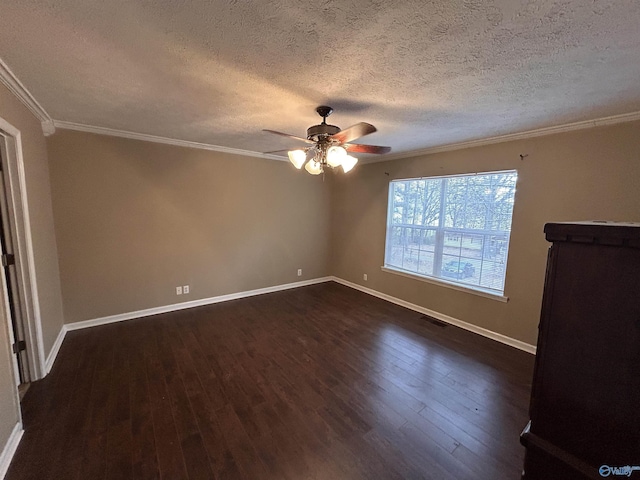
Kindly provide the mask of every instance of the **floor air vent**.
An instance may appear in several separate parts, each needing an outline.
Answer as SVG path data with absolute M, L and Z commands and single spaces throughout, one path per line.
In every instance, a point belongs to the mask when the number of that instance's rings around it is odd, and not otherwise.
M 446 323 L 433 318 L 425 315 L 424 315 L 420 318 L 430 323 L 441 328 L 445 328 L 449 325 Z

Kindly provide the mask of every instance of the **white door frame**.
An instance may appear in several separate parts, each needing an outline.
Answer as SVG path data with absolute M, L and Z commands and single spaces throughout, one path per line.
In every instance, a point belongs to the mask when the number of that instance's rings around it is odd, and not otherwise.
M 20 297 L 24 312 L 24 324 L 28 364 L 31 380 L 41 379 L 47 374 L 46 369 L 41 320 L 33 247 L 31 232 L 22 147 L 21 132 L 0 116 L 0 140 L 7 167 L 6 175 L 9 181 L 9 187 L 7 193 L 10 219 L 16 239 L 15 252 L 17 267 L 16 271 L 20 290 Z

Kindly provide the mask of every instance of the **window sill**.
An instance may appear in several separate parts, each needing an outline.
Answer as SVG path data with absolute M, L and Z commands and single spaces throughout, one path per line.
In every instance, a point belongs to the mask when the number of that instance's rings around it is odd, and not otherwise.
M 504 303 L 508 302 L 509 298 L 503 295 L 462 285 L 457 283 L 449 282 L 445 280 L 432 277 L 425 277 L 417 275 L 413 273 L 397 269 L 390 267 L 382 266 L 381 269 L 384 272 L 390 273 L 406 277 L 412 279 L 441 286 L 448 288 L 498 301 Z

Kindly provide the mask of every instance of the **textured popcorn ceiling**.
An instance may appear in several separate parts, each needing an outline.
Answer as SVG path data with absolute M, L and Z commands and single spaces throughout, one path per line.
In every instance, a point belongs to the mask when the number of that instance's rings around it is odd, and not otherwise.
M 640 4 L 639 0 L 493 1 L 321 0 L 317 1 L 57 0 L 2 0 L 0 7 L 0 56 L 54 119 L 256 151 L 291 147 L 297 143 L 261 132 L 264 127 L 304 136 L 306 128 L 319 120 L 313 109 L 321 103 L 335 107 L 331 122 L 344 128 L 360 120 L 375 124 L 379 131 L 361 142 L 390 146 L 399 152 L 510 133 L 640 110 Z

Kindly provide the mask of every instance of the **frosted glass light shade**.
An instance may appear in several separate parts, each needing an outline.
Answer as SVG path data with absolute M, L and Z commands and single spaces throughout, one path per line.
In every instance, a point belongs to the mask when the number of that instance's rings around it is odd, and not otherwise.
M 332 167 L 339 167 L 342 163 L 347 155 L 346 151 L 343 147 L 339 146 L 331 146 L 327 152 L 327 163 Z
M 306 152 L 302 150 L 295 150 L 293 151 L 289 151 L 288 154 L 289 159 L 294 166 L 298 169 L 300 169 L 305 162 L 306 160 Z
M 309 173 L 313 175 L 317 175 L 321 173 L 322 173 L 322 169 L 321 164 L 314 159 L 310 160 L 305 166 L 305 170 Z
M 345 173 L 349 172 L 355 166 L 358 161 L 358 159 L 352 156 L 348 155 L 346 155 L 342 162 L 342 167 Z

